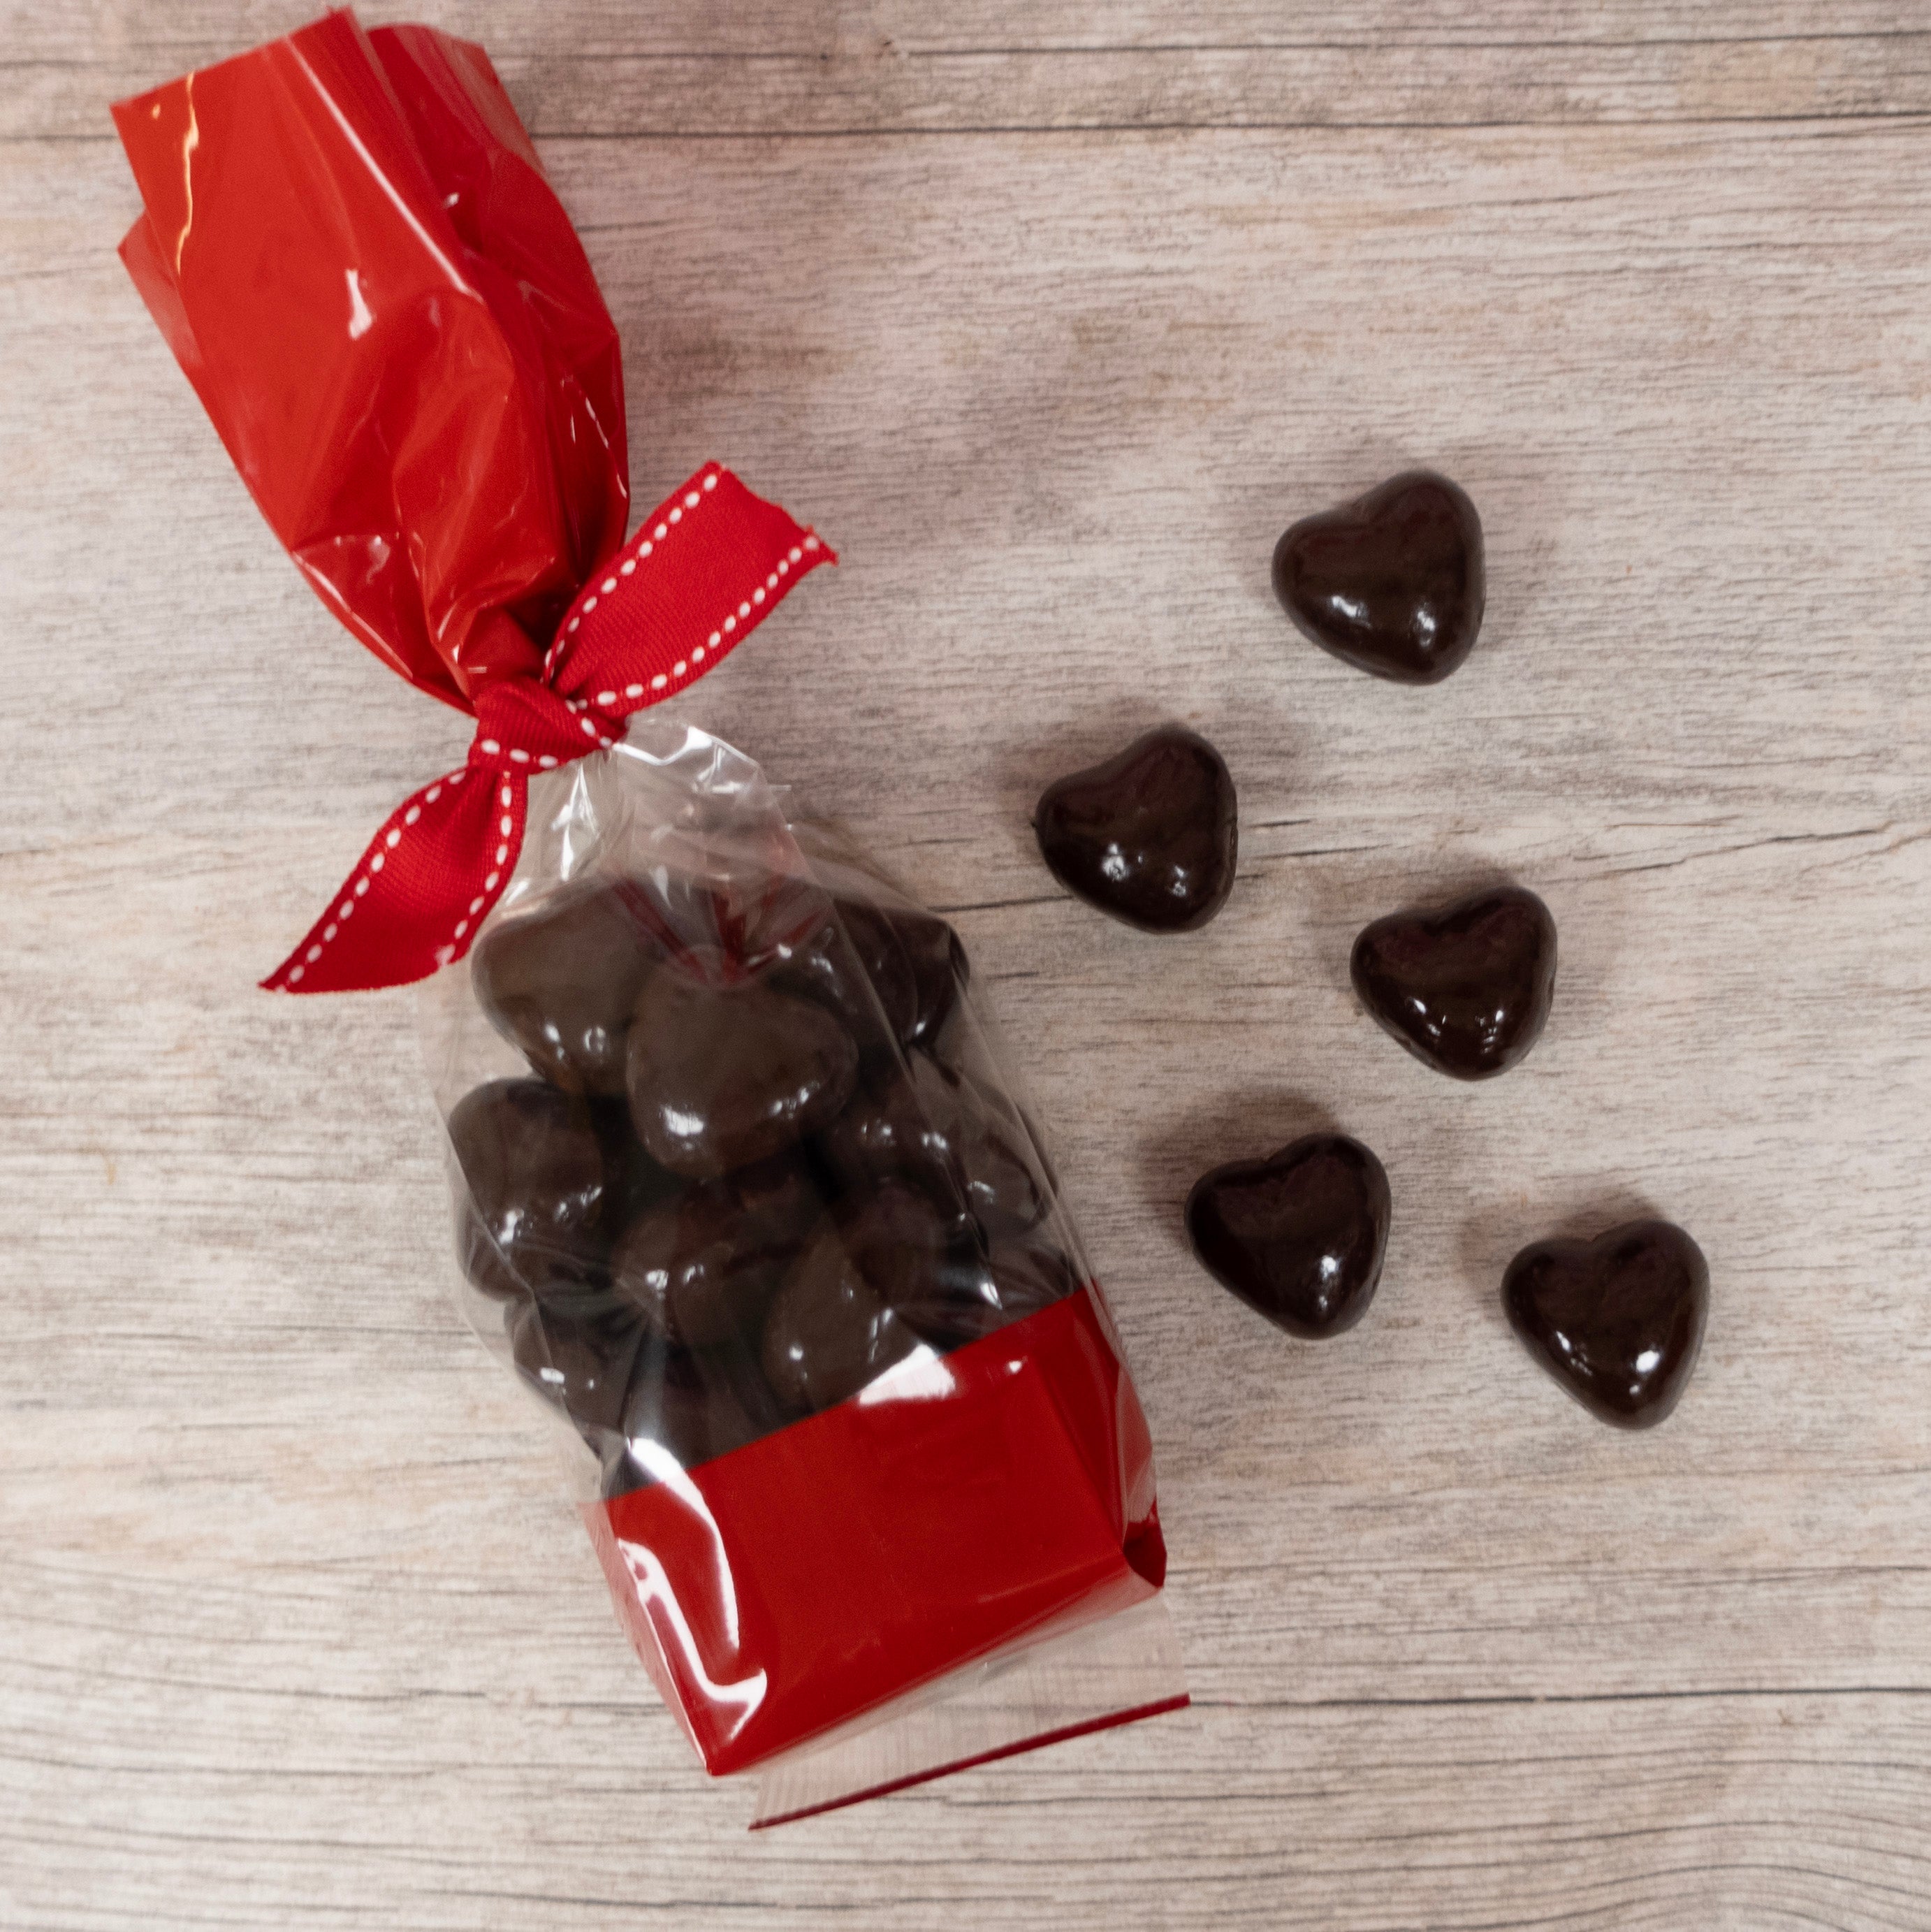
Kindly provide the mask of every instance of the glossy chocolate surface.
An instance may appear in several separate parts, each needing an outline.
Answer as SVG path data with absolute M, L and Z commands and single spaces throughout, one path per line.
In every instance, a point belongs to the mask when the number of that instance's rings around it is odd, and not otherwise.
M 970 968 L 961 944 L 949 923 L 921 911 L 837 898 L 826 922 L 796 946 L 773 982 L 782 990 L 814 999 L 838 1016 L 857 1042 L 862 1059 L 877 1065 L 919 1046 L 943 1058 L 942 1043 L 949 1041 Z
M 919 1339 L 893 1308 L 929 1292 L 929 1283 L 953 1250 L 955 1227 L 931 1202 L 916 1190 L 886 1184 L 863 1205 L 822 1228 L 775 1300 L 766 1322 L 762 1356 L 765 1378 L 781 1401 L 796 1411 L 821 1410 L 847 1399 L 913 1350 Z
M 1534 1243 L 1517 1255 L 1505 1273 L 1501 1294 L 1507 1318 L 1531 1354 L 1569 1392 L 1601 1420 L 1627 1430 L 1654 1426 L 1674 1410 L 1696 1365 L 1705 1330 L 1710 1292 L 1707 1262 L 1696 1244 L 1682 1228 L 1658 1219 L 1617 1226 L 1594 1240 L 1558 1239 Z
M 895 1178 L 922 1189 L 943 1209 L 962 1209 L 973 1217 L 987 1238 L 995 1240 L 1022 1234 L 1042 1220 L 1049 1204 L 1048 1186 L 1025 1126 L 1016 1114 L 997 1107 L 976 1081 L 940 1066 L 916 1051 L 865 1084 L 823 1139 L 824 1156 L 847 1190 L 860 1192 L 872 1181 Z
M 568 1090 L 607 1096 L 625 1092 L 625 1041 L 631 1016 L 646 977 L 662 954 L 619 886 L 564 886 L 534 908 L 490 926 L 471 955 L 472 982 L 481 1006 L 499 1031 L 521 1048 L 535 1071 Z
M 627 1096 L 613 1099 L 591 1098 L 589 1112 L 604 1151 L 608 1196 L 608 1226 L 621 1230 L 650 1208 L 689 1184 L 661 1167 L 646 1152 L 637 1133 Z
M 627 1321 L 606 1299 L 601 1310 L 570 1314 L 544 1305 L 526 1305 L 511 1312 L 508 1328 L 513 1360 L 524 1380 L 595 1439 L 594 1432 L 613 1430 L 619 1426 L 639 1349 L 639 1333 L 635 1322 Z
M 972 1042 L 958 1022 L 969 968 L 955 932 L 921 911 L 828 896 L 808 879 L 745 871 L 742 878 L 691 879 L 679 872 L 563 892 L 480 949 L 473 981 L 493 1019 L 550 1077 L 493 1083 L 466 1098 L 450 1121 L 474 1197 L 464 1208 L 472 1273 L 511 1304 L 505 1320 L 518 1372 L 573 1421 L 601 1457 L 607 1496 L 708 1461 L 801 1415 L 842 1402 L 915 1351 L 961 1347 L 1078 1290 L 1073 1263 L 1039 1232 L 1051 1194 L 1029 1124 L 996 1086 L 966 1071 Z M 622 1091 L 610 1092 L 613 1042 L 622 1052 Z M 678 935 L 629 944 L 631 912 L 640 932 Z
M 970 981 L 969 959 L 956 932 L 946 920 L 920 910 L 901 907 L 878 907 L 873 911 L 903 952 L 912 974 L 913 994 L 913 1016 L 902 1040 L 907 1049 L 919 1048 L 942 1060 L 946 1060 L 962 993 Z
M 847 1198 L 862 1197 L 882 1180 L 898 1180 L 919 1187 L 941 1202 L 962 1199 L 942 1123 L 930 1118 L 921 1097 L 922 1067 L 937 1072 L 922 1056 L 910 1056 L 905 1064 L 894 1063 L 874 1070 L 861 1082 L 850 1103 L 819 1138 L 820 1156 Z
M 1051 1187 L 1032 1138 L 1021 1118 L 997 1105 L 988 1090 L 969 1076 L 941 1072 L 940 1076 L 956 1110 L 949 1126 L 967 1208 L 989 1241 L 996 1244 L 1025 1234 L 1042 1220 L 1051 1204 Z
M 604 1435 L 602 1494 L 610 1498 L 704 1464 L 778 1428 L 787 1420 L 751 1358 L 736 1351 L 696 1352 L 676 1348 L 648 1342 L 633 1378 L 619 1430 Z
M 679 968 L 666 967 L 652 976 L 633 1016 L 628 1046 L 628 1087 L 633 1118 L 643 1148 L 659 1165 L 688 1178 L 712 1178 L 779 1153 L 837 1116 L 855 1089 L 859 1054 L 850 1033 L 820 1005 L 775 988 L 765 974 L 729 986 L 703 984 Z
M 604 1150 L 585 1102 L 541 1080 L 526 1078 L 489 1082 L 465 1096 L 448 1116 L 448 1130 L 469 1193 L 458 1214 L 458 1248 L 470 1278 L 482 1292 L 505 1300 L 541 1292 L 552 1282 L 580 1280 L 599 1266 L 604 1257 L 607 1196 Z
M 917 1019 L 917 992 L 910 961 L 897 938 L 874 908 L 848 900 L 834 902 L 832 915 L 796 948 L 789 962 L 774 975 L 774 982 L 786 992 L 814 999 L 838 1016 L 867 1058 L 892 1052 L 910 1036 Z
M 1082 900 L 1140 929 L 1157 933 L 1186 932 L 1202 926 L 1219 911 L 1232 889 L 1237 860 L 1237 818 L 1235 788 L 1224 761 L 1208 741 L 1184 727 L 1168 724 L 1147 732 L 1115 757 L 1056 781 L 1042 794 L 1034 826 L 1043 857 L 1056 877 Z
M 1557 967 L 1557 927 L 1545 904 L 1526 889 L 1509 887 L 1477 892 L 1438 911 L 1408 910 L 1377 920 L 1359 934 L 1353 950 L 1350 971 L 1355 991 L 1368 1012 L 1418 1058 L 1444 1073 L 1467 1081 L 1492 1078 L 1519 1063 L 1542 1034 L 1552 1004 Z
M 1078 1291 L 1081 1282 L 1071 1259 L 1051 1243 L 1036 1238 L 994 1243 L 988 1252 L 974 1248 L 949 1255 L 940 1266 L 902 1292 L 892 1304 L 894 1314 L 922 1341 L 943 1353 L 978 1340 Z
M 1364 1315 L 1379 1282 L 1390 1224 L 1391 1197 L 1387 1174 L 1376 1156 L 1360 1143 L 1343 1136 L 1317 1133 L 1294 1141 L 1265 1159 L 1232 1162 L 1209 1172 L 1192 1188 L 1185 1210 L 1189 1237 L 1198 1258 L 1223 1286 L 1285 1332 L 1303 1339 L 1323 1339 L 1351 1328 Z
M 701 1348 L 736 1339 L 755 1350 L 768 1304 L 825 1210 L 823 1196 L 801 1160 L 782 1155 L 716 1180 L 698 1184 L 649 1209 L 630 1224 L 614 1246 L 610 1262 L 611 1292 L 636 1312 L 649 1329 L 671 1341 Z
M 1277 598 L 1298 629 L 1332 654 L 1382 679 L 1427 685 L 1447 677 L 1467 658 L 1479 632 L 1486 596 L 1483 544 L 1480 518 L 1467 494 L 1444 476 L 1420 469 L 1396 476 L 1345 506 L 1296 522 L 1280 538 L 1273 559 L 1273 581 Z

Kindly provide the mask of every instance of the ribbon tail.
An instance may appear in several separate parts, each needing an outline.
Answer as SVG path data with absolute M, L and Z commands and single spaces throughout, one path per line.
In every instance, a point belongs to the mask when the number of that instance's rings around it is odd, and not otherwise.
M 446 775 L 404 800 L 371 841 L 361 860 L 298 946 L 261 984 L 265 989 L 307 993 L 366 990 L 419 981 L 466 953 L 478 926 L 511 876 L 521 847 L 526 818 L 526 784 L 520 772 L 472 764 Z

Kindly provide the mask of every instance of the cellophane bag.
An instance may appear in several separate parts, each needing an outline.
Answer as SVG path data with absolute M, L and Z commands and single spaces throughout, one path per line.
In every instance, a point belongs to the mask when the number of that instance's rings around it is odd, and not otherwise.
M 115 108 L 146 209 L 121 250 L 137 284 L 275 533 L 343 622 L 408 681 L 476 718 L 467 759 L 400 805 L 269 987 L 296 993 L 422 982 L 426 1042 L 448 1138 L 459 1292 L 472 1324 L 552 1420 L 622 1624 L 708 1771 L 754 1776 L 768 1824 L 1186 1701 L 1160 1588 L 1165 1568 L 1148 1435 L 1102 1294 L 1065 1211 L 1035 1114 L 1002 1053 L 957 933 L 901 892 L 852 838 L 796 808 L 743 753 L 654 706 L 687 689 L 830 554 L 816 537 L 709 465 L 624 538 L 630 500 L 618 340 L 580 247 L 482 50 L 421 27 L 362 30 L 344 13 Z

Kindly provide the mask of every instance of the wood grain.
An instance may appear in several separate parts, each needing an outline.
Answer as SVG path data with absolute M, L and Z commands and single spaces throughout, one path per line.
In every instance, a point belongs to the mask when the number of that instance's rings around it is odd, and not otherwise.
M 1661 120 L 1702 123 L 1918 116 L 1931 112 L 1931 25 L 1893 5 L 1857 8 L 1723 4 L 1694 12 L 1651 3 L 1561 8 L 1513 4 L 1283 8 L 1237 0 L 1183 9 L 979 4 L 935 10 L 883 0 L 868 6 L 730 4 L 645 22 L 621 4 L 572 4 L 568 35 L 552 32 L 547 10 L 445 0 L 412 14 L 487 43 L 535 134 L 617 138 L 1059 130 L 1555 124 Z M 10 89 L 0 110 L 0 136 L 101 139 L 100 103 L 304 19 L 307 5 L 181 0 L 161 12 L 137 0 L 103 5 L 95 40 L 78 52 L 73 26 L 43 7 L 20 0 L 1 13 Z
M 1931 693 L 1922 674 L 1931 559 L 1931 32 L 1897 4 L 1210 6 L 629 8 L 519 0 L 418 10 L 488 44 L 532 122 L 624 331 L 640 496 L 715 454 L 827 532 L 844 556 L 685 706 L 853 826 L 964 934 L 1046 1120 L 1152 1417 L 1195 1711 L 752 1840 L 742 1794 L 706 1786 L 627 1652 L 535 1418 L 461 1328 L 448 1294 L 438 1138 L 408 997 L 277 1002 L 252 990 L 383 814 L 461 741 L 334 628 L 269 538 L 112 256 L 134 203 L 105 101 L 297 23 L 305 5 L 1 7 L 0 581 L 3 581 L 0 1168 L 10 1342 L 0 1362 L 0 1922 L 12 1927 L 1154 1926 L 1924 1928 L 1931 1909 L 1931 1344 L 1926 1340 Z M 1267 557 L 1285 521 L 1417 459 L 1450 469 L 1483 510 L 1491 613 L 1477 656 L 1438 691 L 1378 686 L 1299 644 L 1270 604 Z M 1678 1416 L 1648 1438 L 1600 1431 L 1513 1349 L 1495 1293 L 1516 1245 L 1644 1204 L 1696 1232 L 1716 1282 L 1706 1355 Z M 1329 1118 L 1369 1141 L 1393 1177 L 1397 1226 L 1381 1298 L 1360 1330 L 1326 1348 L 1280 1343 L 1189 1264 L 1177 1207 L 1199 1169 Z M 1053 889 L 1027 828 L 1042 783 L 1168 714 L 1214 737 L 1241 789 L 1242 890 L 1205 934 L 1162 945 L 1098 920 Z M 1344 962 L 1368 916 L 1502 872 L 1541 890 L 1561 925 L 1564 979 L 1551 1033 L 1519 1072 L 1476 1090 L 1431 1079 L 1354 1011 Z

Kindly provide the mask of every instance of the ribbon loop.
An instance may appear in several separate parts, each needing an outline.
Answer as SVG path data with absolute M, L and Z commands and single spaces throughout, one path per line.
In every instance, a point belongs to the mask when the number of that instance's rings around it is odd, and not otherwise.
M 473 701 L 478 724 L 466 765 L 412 794 L 390 818 L 305 939 L 262 985 L 297 992 L 361 990 L 411 982 L 463 956 L 513 873 L 523 844 L 530 776 L 612 748 L 630 715 L 674 695 L 721 660 L 813 568 L 837 560 L 818 538 L 719 467 L 707 464 L 647 518 L 634 538 L 597 569 L 559 626 L 539 677 L 505 677 L 484 688 Z

